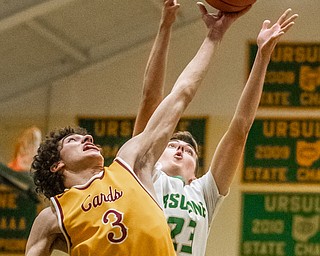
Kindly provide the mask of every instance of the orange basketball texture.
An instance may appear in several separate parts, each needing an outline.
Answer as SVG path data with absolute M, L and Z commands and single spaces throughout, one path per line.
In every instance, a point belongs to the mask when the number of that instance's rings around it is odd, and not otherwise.
M 255 0 L 206 0 L 207 3 L 213 7 L 219 10 L 226 12 L 236 12 L 240 11 L 244 9 L 248 6 L 253 4 L 257 1 Z

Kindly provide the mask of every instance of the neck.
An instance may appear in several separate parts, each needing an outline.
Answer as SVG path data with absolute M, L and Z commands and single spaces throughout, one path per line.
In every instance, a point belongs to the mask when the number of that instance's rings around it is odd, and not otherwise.
M 82 185 L 86 183 L 95 175 L 99 173 L 104 170 L 103 167 L 101 168 L 86 169 L 84 170 L 75 172 L 70 170 L 64 170 L 63 173 L 65 180 L 65 182 L 64 183 L 66 188 L 69 188 L 76 185 Z

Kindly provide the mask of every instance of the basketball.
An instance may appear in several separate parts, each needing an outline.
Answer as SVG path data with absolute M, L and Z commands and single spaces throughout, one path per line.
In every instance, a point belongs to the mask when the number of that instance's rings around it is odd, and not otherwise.
M 246 8 L 246 7 L 255 3 L 257 1 L 255 0 L 206 0 L 207 3 L 211 6 L 219 10 L 226 12 L 237 12 L 241 11 Z

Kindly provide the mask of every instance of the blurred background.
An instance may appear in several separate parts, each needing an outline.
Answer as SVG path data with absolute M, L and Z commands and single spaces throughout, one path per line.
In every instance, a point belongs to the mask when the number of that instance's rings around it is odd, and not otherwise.
M 150 50 L 158 28 L 162 6 L 162 0 L 123 0 L 119 1 L 95 0 L 88 1 L 82 0 L 1 0 L 0 6 L 0 161 L 5 167 L 13 160 L 17 139 L 27 128 L 36 127 L 43 136 L 53 128 L 78 124 L 78 117 L 134 117 L 138 107 L 144 70 Z M 291 43 L 311 43 L 319 45 L 314 55 L 320 63 L 320 0 L 257 0 L 251 10 L 234 24 L 225 35 L 202 87 L 187 110 L 184 116 L 207 116 L 204 164 L 208 168 L 211 157 L 233 114 L 250 69 L 249 58 L 249 43 L 255 43 L 256 37 L 265 19 L 270 19 L 272 23 L 289 7 L 299 15 L 295 26 L 280 40 Z M 228 196 L 214 220 L 208 242 L 207 255 L 232 256 L 240 256 L 242 231 L 242 192 L 261 192 L 320 193 L 319 184 L 262 184 L 244 184 L 241 180 L 241 166 Z M 168 92 L 183 69 L 197 51 L 206 33 L 198 8 L 195 0 L 178 0 L 181 5 L 178 18 L 174 26 L 169 54 L 166 91 Z M 305 108 L 282 108 L 260 109 L 258 116 L 312 117 L 320 118 L 319 106 L 311 109 Z M 7 214 L 1 217 L 3 222 L 10 223 L 8 204 L 2 203 L 0 211 Z M 4 242 L 10 224 L 0 226 L 0 241 Z M 18 191 L 24 193 L 33 186 L 27 180 Z M 4 179 L 2 183 L 15 189 L 17 185 Z M 28 201 L 22 200 L 18 207 L 28 207 Z M 3 195 L 8 196 L 8 188 L 3 188 Z M 281 254 L 262 254 L 266 255 L 283 255 Z M 0 249 L 5 247 L 0 242 Z M 19 215 L 16 220 L 22 220 Z

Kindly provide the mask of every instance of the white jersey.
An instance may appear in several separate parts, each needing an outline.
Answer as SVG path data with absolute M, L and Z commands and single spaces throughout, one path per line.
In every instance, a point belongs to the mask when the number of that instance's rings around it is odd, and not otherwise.
M 171 235 L 177 255 L 182 256 L 205 256 L 206 245 L 211 222 L 216 214 L 218 209 L 225 197 L 219 194 L 219 192 L 211 172 L 209 171 L 200 178 L 195 180 L 189 185 L 185 185 L 181 179 L 174 177 L 170 177 L 161 171 L 161 164 L 156 164 L 156 172 L 153 178 L 155 188 L 159 203 L 164 210 L 164 212 L 171 230 Z

